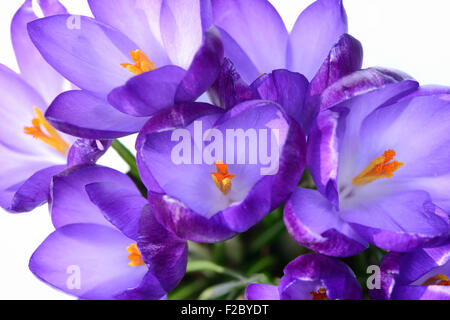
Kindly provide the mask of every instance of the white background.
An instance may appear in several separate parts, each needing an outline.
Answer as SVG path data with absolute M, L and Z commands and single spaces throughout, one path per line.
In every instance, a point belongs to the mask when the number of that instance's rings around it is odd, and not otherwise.
M 450 0 L 344 0 L 349 22 L 349 32 L 363 43 L 364 51 L 364 67 L 375 66 L 391 67 L 402 70 L 413 76 L 423 84 L 435 84 L 450 85 L 450 62 L 449 55 L 450 43 L 448 35 L 450 30 Z M 52 227 L 46 205 L 30 213 L 12 215 L 0 210 L 0 299 L 70 299 L 72 298 L 49 287 L 35 278 L 28 269 L 28 260 L 34 250 L 52 231 Z M 10 41 L 10 22 L 15 12 L 22 5 L 22 0 L 2 0 L 0 6 L 0 62 L 17 71 L 17 66 Z M 291 29 L 298 15 L 313 0 L 271 0 L 279 11 L 289 29 Z M 72 14 L 90 15 L 86 0 L 61 0 Z M 100 163 L 123 171 L 127 168 L 113 152 L 109 152 Z M 133 147 L 133 136 L 123 141 L 132 149 Z

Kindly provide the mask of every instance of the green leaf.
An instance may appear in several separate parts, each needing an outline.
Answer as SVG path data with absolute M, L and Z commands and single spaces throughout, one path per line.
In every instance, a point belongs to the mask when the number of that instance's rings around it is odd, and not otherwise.
M 271 242 L 281 234 L 285 229 L 283 220 L 279 220 L 256 237 L 251 243 L 249 248 L 249 252 L 252 254 L 256 253 Z
M 112 143 L 112 147 L 125 162 L 129 165 L 130 169 L 130 174 L 140 182 L 140 178 L 138 170 L 136 163 L 136 158 L 119 140 L 115 139 Z
M 225 267 L 216 264 L 210 261 L 202 260 L 189 260 L 187 266 L 186 273 L 201 272 L 213 272 L 218 274 L 227 275 L 229 276 L 240 280 L 245 279 L 245 277 L 237 272 Z
M 198 299 L 201 300 L 205 300 L 218 299 L 227 295 L 234 294 L 239 290 L 246 288 L 249 284 L 254 283 L 260 281 L 263 275 L 258 274 L 250 278 L 237 281 L 232 281 L 219 284 L 210 287 L 203 291 L 200 295 Z

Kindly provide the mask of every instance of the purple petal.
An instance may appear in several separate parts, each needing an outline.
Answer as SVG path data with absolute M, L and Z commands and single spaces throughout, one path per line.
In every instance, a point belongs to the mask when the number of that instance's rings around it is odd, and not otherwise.
M 252 84 L 252 88 L 257 91 L 261 99 L 269 100 L 279 103 L 290 117 L 297 121 L 304 128 L 308 125 L 304 120 L 304 102 L 308 85 L 308 81 L 303 75 L 286 70 L 280 69 L 282 70 L 274 70 L 271 74 L 262 76 Z
M 328 200 L 323 197 L 318 191 L 301 188 L 297 188 L 285 206 L 284 211 L 284 220 L 288 231 L 291 235 L 299 244 L 317 252 L 331 256 L 344 257 L 358 254 L 367 248 L 367 243 L 354 231 L 350 225 L 341 219 L 337 211 Z
M 225 58 L 220 70 L 220 72 L 216 80 L 212 86 L 208 91 L 209 95 L 213 102 L 213 104 L 221 107 L 226 110 L 230 109 L 234 106 L 241 102 L 253 99 L 256 97 L 248 85 L 243 81 L 237 72 L 231 60 Z
M 217 31 L 213 28 L 205 31 L 203 43 L 194 56 L 185 76 L 178 87 L 175 97 L 175 102 L 180 103 L 180 102 L 193 101 L 199 97 L 217 80 L 223 60 L 224 51 L 223 46 Z
M 114 296 L 115 299 L 122 300 L 166 300 L 167 298 L 166 292 L 161 286 L 158 279 L 150 271 L 146 273 L 141 282 L 137 288 L 129 289 L 121 293 Z
M 93 224 L 72 224 L 57 229 L 41 244 L 30 259 L 29 268 L 37 277 L 51 285 L 65 292 L 76 296 L 82 299 L 111 299 L 128 289 L 138 287 L 148 269 L 144 266 L 132 267 L 128 265 L 129 261 L 126 249 L 134 241 L 122 235 L 119 231 L 109 227 Z M 76 285 L 76 276 L 79 276 L 79 290 Z
M 395 287 L 394 291 L 391 298 L 393 300 L 450 300 L 450 286 L 445 286 L 433 285 L 431 286 L 399 286 Z
M 358 40 L 347 34 L 343 34 L 331 50 L 317 73 L 312 80 L 310 86 L 310 96 L 319 95 L 328 87 L 344 76 L 360 69 L 363 61 L 363 51 L 361 43 Z
M 380 152 L 388 147 L 396 152 L 396 157 L 404 163 L 404 167 L 395 174 L 395 178 L 390 181 L 383 181 L 385 191 L 398 190 L 425 190 L 430 193 L 434 203 L 446 210 L 450 209 L 448 194 L 445 190 L 450 172 L 449 160 L 450 155 L 448 151 L 450 143 L 447 133 L 450 128 L 446 119 L 450 118 L 450 102 L 445 96 L 435 95 L 423 95 L 409 99 L 405 99 L 397 104 L 380 108 L 376 110 L 366 118 L 362 124 L 360 135 L 360 144 L 365 147 L 360 157 L 362 162 L 370 162 L 369 157 L 374 157 L 374 153 Z
M 180 1 L 174 0 L 163 0 L 161 7 L 160 23 L 162 40 L 167 53 L 172 63 L 186 69 L 190 65 L 195 54 L 201 45 L 203 36 L 202 9 L 205 1 L 201 0 Z
M 166 193 L 182 202 L 188 207 L 204 217 L 209 218 L 223 210 L 223 215 L 235 231 L 244 231 L 257 222 L 266 214 L 286 200 L 300 179 L 304 166 L 305 138 L 299 126 L 293 123 L 289 125 L 288 120 L 278 106 L 267 101 L 255 100 L 242 103 L 232 109 L 218 120 L 218 115 L 199 118 L 196 123 L 183 122 L 184 127 L 195 134 L 198 130 L 199 123 L 204 129 L 215 128 L 223 133 L 230 128 L 246 130 L 250 128 L 274 128 L 279 130 L 281 155 L 277 168 L 273 175 L 264 175 L 262 169 L 268 169 L 259 163 L 246 166 L 237 162 L 235 153 L 233 160 L 228 160 L 230 172 L 236 175 L 231 192 L 225 197 L 211 181 L 211 170 L 214 170 L 214 164 L 175 164 L 172 160 L 172 151 L 176 144 L 171 138 L 174 125 L 168 127 L 165 131 L 161 127 L 153 128 L 149 126 L 153 119 L 147 124 L 141 135 L 143 143 L 138 142 L 138 157 L 145 170 L 149 171 L 158 185 L 153 191 Z M 198 192 L 198 185 L 203 186 L 202 193 Z M 272 194 L 261 199 L 261 194 Z M 183 181 L 179 181 L 178 177 L 183 177 Z
M 177 200 L 165 195 L 149 192 L 149 196 L 150 210 L 154 213 L 157 220 L 166 228 L 183 240 L 188 240 L 197 242 L 210 243 L 220 242 L 231 238 L 236 235 L 236 232 L 231 230 L 224 218 L 223 214 L 215 214 L 212 218 L 208 219 L 198 214 L 187 208 Z
M 57 228 L 68 224 L 77 223 L 94 223 L 111 226 L 104 216 L 100 209 L 90 200 L 85 188 L 86 185 L 98 182 L 107 182 L 119 184 L 124 188 L 130 189 L 135 188 L 134 184 L 130 178 L 122 173 L 109 168 L 97 166 L 81 166 L 68 169 L 60 174 L 53 177 L 50 206 L 53 224 Z
M 95 164 L 100 157 L 103 156 L 110 146 L 112 142 L 111 140 L 96 140 L 82 139 L 78 139 L 72 146 L 69 151 L 68 158 L 68 166 L 70 167 L 79 165 L 90 164 Z
M 183 239 L 207 242 L 221 241 L 233 235 L 234 231 L 244 231 L 257 222 L 272 209 L 282 204 L 293 190 L 300 179 L 304 166 L 304 157 L 305 137 L 298 125 L 294 123 L 289 126 L 289 131 L 280 134 L 285 137 L 277 175 L 262 177 L 259 170 L 249 170 L 243 171 L 237 166 L 230 167 L 230 171 L 241 177 L 242 188 L 239 188 L 239 183 L 234 183 L 234 191 L 249 190 L 235 195 L 242 197 L 238 205 L 230 206 L 224 202 L 223 196 L 210 181 L 211 165 L 173 165 L 171 158 L 171 131 L 175 128 L 185 127 L 192 129 L 192 120 L 201 118 L 205 130 L 211 126 L 222 113 L 221 109 L 202 104 L 192 103 L 185 107 L 181 106 L 162 112 L 151 118 L 139 135 L 137 143 L 138 157 L 138 164 L 142 179 L 151 192 L 149 196 L 152 209 L 160 222 L 167 228 Z M 268 120 L 283 119 L 283 115 L 275 105 L 261 101 L 251 101 L 239 105 L 233 108 L 216 123 L 217 128 L 246 128 L 251 122 L 253 126 Z M 185 205 L 191 205 L 201 211 L 204 217 Z M 204 185 L 202 193 L 198 193 L 198 184 Z M 205 196 L 205 192 L 209 192 L 210 196 Z M 182 176 L 181 182 L 176 178 Z M 183 205 L 180 200 L 187 201 Z M 199 209 L 198 204 L 204 206 Z M 262 199 L 261 194 L 266 194 Z
M 159 29 L 160 11 L 162 0 L 146 0 L 142 1 L 136 0 L 89 0 L 88 2 L 91 10 L 95 18 L 99 21 L 109 25 L 117 29 L 135 42 L 139 47 L 150 59 L 158 67 L 170 64 L 167 54 L 162 46 L 160 39 Z M 152 22 L 158 25 L 157 30 L 152 30 Z
M 439 210 L 432 202 L 428 194 L 422 191 L 410 191 L 408 192 L 401 192 L 383 197 L 365 201 L 341 212 L 341 217 L 352 225 L 354 229 L 370 242 L 379 247 L 388 250 L 403 252 L 411 250 L 431 240 L 441 236 L 445 236 L 449 231 L 449 223 L 434 212 Z
M 390 300 L 396 281 L 399 271 L 399 264 L 400 260 L 403 256 L 403 253 L 390 252 L 384 256 L 380 264 L 380 269 L 381 273 L 380 284 L 381 285 L 379 289 L 373 289 L 369 290 L 370 298 L 373 300 Z
M 32 21 L 38 19 L 33 10 L 32 0 L 26 0 L 15 14 L 11 23 L 11 34 L 12 42 L 21 74 L 24 80 L 37 90 L 48 103 L 62 91 L 63 87 L 63 78 L 51 67 L 47 64 L 33 44 L 27 32 L 27 24 Z M 45 15 L 64 13 L 65 9 L 58 1 L 41 1 L 40 3 Z
M 450 257 L 450 244 L 448 240 L 446 244 L 440 246 L 428 248 L 421 248 L 405 254 L 400 262 L 400 271 L 398 281 L 400 283 L 409 284 L 418 280 L 420 284 L 424 282 L 420 280 L 426 280 L 431 277 L 428 273 L 434 269 L 449 265 Z M 436 269 L 435 274 L 439 273 Z M 424 275 L 426 279 L 423 279 Z
M 128 135 L 136 132 L 140 130 L 147 119 L 145 118 L 137 118 L 123 113 L 115 109 L 104 100 L 97 97 L 86 91 L 75 90 L 65 92 L 61 94 L 53 101 L 45 115 L 47 119 L 54 127 L 63 132 L 79 137 L 90 139 L 112 139 Z
M 4 209 L 13 213 L 26 212 L 31 211 L 37 207 L 47 202 L 49 197 L 50 187 L 50 182 L 53 176 L 57 174 L 67 167 L 63 165 L 53 166 L 39 170 L 14 189 L 8 189 L 1 198 L 1 204 Z M 7 193 L 9 195 L 7 199 L 4 199 Z
M 212 4 L 214 24 L 221 30 L 226 31 L 222 33 L 225 50 L 225 55 L 232 60 L 235 64 L 238 71 L 246 81 L 252 82 L 257 78 L 260 73 L 270 73 L 273 69 L 285 68 L 285 62 L 288 39 L 288 33 L 284 24 L 280 16 L 273 6 L 267 1 L 263 0 L 256 0 L 252 1 L 242 0 L 213 0 Z M 251 69 L 247 66 L 249 62 L 256 67 Z
M 191 103 L 176 104 L 173 108 L 163 110 L 152 117 L 150 119 L 141 130 L 136 142 L 137 158 L 137 162 L 142 181 L 150 191 L 158 192 L 159 193 L 163 192 L 153 176 L 146 166 L 142 156 L 142 150 L 146 142 L 148 133 L 160 131 L 169 128 L 181 127 L 193 121 L 198 118 L 209 115 L 218 115 L 223 114 L 223 110 L 215 106 L 204 103 Z
M 38 142 L 30 136 L 23 133 L 24 127 L 31 125 L 32 119 L 36 116 L 32 108 L 37 106 L 43 113 L 47 105 L 40 95 L 26 82 L 16 73 L 3 65 L 0 65 L 0 116 L 3 120 L 0 129 L 0 144 L 18 152 L 29 154 L 42 153 L 37 150 L 36 146 Z M 50 147 L 45 147 L 41 149 L 50 149 Z
M 404 99 L 408 99 L 412 97 L 429 96 L 438 96 L 441 98 L 447 98 L 450 93 L 450 87 L 437 85 L 425 85 L 420 87 L 415 91 L 409 95 L 403 98 Z
M 67 11 L 65 7 L 61 4 L 59 0 L 38 0 L 38 2 L 45 16 L 47 16 L 59 14 L 63 14 L 67 13 Z
M 392 83 L 376 90 L 357 96 L 345 96 L 345 100 L 331 110 L 321 111 L 312 126 L 308 140 L 307 162 L 310 172 L 319 191 L 337 207 L 339 206 L 337 183 L 338 169 L 341 179 L 347 168 L 355 168 L 353 163 L 359 151 L 353 149 L 359 136 L 359 130 L 364 119 L 374 110 L 378 107 L 392 103 L 416 89 L 418 85 L 415 81 L 406 80 L 396 83 Z M 346 77 L 344 77 L 326 90 L 322 96 L 329 90 L 335 86 L 345 87 Z M 362 76 L 362 84 L 369 78 Z M 339 167 L 343 162 L 347 166 L 343 169 Z M 333 104 L 339 99 L 332 98 Z M 371 85 L 367 86 L 372 89 L 376 86 Z M 347 77 L 352 77 L 356 72 Z
M 222 42 L 224 46 L 224 54 L 226 58 L 233 62 L 239 74 L 246 83 L 252 83 L 261 73 L 251 60 L 247 54 L 231 36 L 224 30 L 216 26 L 217 30 L 219 30 Z
M 311 123 L 320 110 L 321 96 L 322 92 L 341 78 L 361 68 L 363 56 L 362 47 L 359 41 L 347 34 L 343 34 L 338 43 L 333 47 L 317 73 L 311 82 L 310 85 L 307 98 L 305 102 L 305 109 L 303 113 L 303 121 L 306 125 L 305 128 L 305 132 L 309 132 Z
M 280 300 L 280 297 L 278 291 L 278 287 L 274 285 L 260 284 L 250 284 L 247 288 L 245 294 L 247 300 Z
M 152 71 L 146 72 L 130 79 L 125 85 L 112 90 L 108 97 L 109 103 L 121 112 L 138 117 L 150 116 L 162 109 L 173 105 L 175 94 L 179 85 L 186 73 L 186 71 L 176 66 L 168 65 Z
M 130 238 L 137 241 L 139 236 L 139 223 L 143 207 L 147 204 L 147 199 L 142 196 L 136 186 L 130 184 L 126 185 L 122 185 L 115 182 L 97 182 L 86 185 L 86 191 L 90 199 L 101 211 L 107 220 L 121 231 L 125 235 Z
M 107 94 L 110 90 L 125 83 L 133 74 L 121 66 L 121 63 L 125 63 L 131 60 L 130 52 L 140 48 L 120 32 L 108 26 L 102 24 L 88 17 L 80 16 L 58 15 L 36 20 L 28 24 L 28 32 L 33 42 L 46 61 L 62 75 L 80 88 L 103 95 Z M 73 20 L 79 18 L 79 27 L 76 21 L 72 26 Z
M 342 34 L 347 33 L 347 17 L 341 0 L 317 0 L 303 11 L 298 18 L 289 37 L 289 47 L 287 53 L 287 66 L 289 70 L 295 71 L 303 74 L 311 81 L 332 48 L 338 41 Z
M 408 75 L 399 71 L 380 68 L 376 68 L 370 68 L 354 72 L 341 78 L 330 86 L 322 93 L 319 110 L 324 110 L 339 103 L 354 97 L 388 86 L 389 84 L 406 82 L 411 87 L 408 91 L 412 92 L 419 86 L 411 81 L 414 80 Z
M 161 284 L 165 291 L 169 292 L 175 288 L 181 280 L 186 272 L 188 248 L 186 241 L 180 239 L 174 234 L 163 227 L 155 218 L 153 213 L 146 207 L 142 212 L 138 244 L 144 260 L 149 266 L 149 270 L 154 274 Z
M 352 270 L 345 264 L 341 261 L 318 254 L 306 254 L 297 258 L 286 266 L 284 270 L 284 275 L 280 281 L 279 288 L 281 299 L 286 300 L 291 299 L 296 300 L 300 299 L 302 300 L 307 299 L 312 300 L 311 289 L 310 285 L 314 285 L 313 291 L 317 291 L 320 287 L 324 287 L 330 300 L 345 300 L 362 299 L 362 290 Z

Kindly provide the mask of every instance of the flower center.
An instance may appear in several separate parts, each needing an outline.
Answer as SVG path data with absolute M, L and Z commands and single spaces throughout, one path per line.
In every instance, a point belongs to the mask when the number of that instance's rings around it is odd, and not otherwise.
M 151 71 L 156 69 L 155 64 L 146 56 L 144 52 L 138 49 L 130 52 L 131 57 L 134 62 L 134 64 L 126 63 L 122 63 L 121 66 L 125 68 L 131 72 L 137 75 L 141 74 L 145 72 Z
M 36 117 L 32 121 L 32 127 L 24 127 L 24 133 L 40 140 L 52 147 L 58 151 L 63 155 L 66 156 L 70 145 L 62 139 L 58 133 L 47 121 L 44 117 L 40 109 L 34 106 L 34 110 Z M 46 132 L 42 131 L 42 127 L 44 128 Z
M 359 187 L 367 184 L 375 180 L 383 178 L 392 178 L 395 171 L 404 165 L 404 163 L 396 161 L 397 160 L 392 161 L 395 155 L 396 154 L 394 150 L 386 150 L 382 156 L 377 157 L 357 176 L 352 180 L 353 185 L 355 185 Z
M 312 296 L 312 300 L 329 300 L 327 293 L 325 288 L 320 288 L 316 291 L 318 292 L 312 291 L 310 293 L 313 297 Z
M 422 284 L 424 286 L 433 285 L 446 286 L 450 286 L 450 279 L 446 276 L 442 274 L 438 274 L 432 277 L 431 277 Z
M 224 195 L 228 194 L 231 189 L 232 184 L 231 183 L 231 179 L 235 177 L 234 173 L 233 175 L 228 173 L 228 168 L 227 164 L 222 161 L 216 161 L 216 166 L 217 172 L 215 172 L 211 173 L 212 180 L 213 180 L 217 187 Z
M 132 243 L 134 244 L 129 245 L 126 249 L 129 254 L 128 257 L 130 261 L 128 265 L 133 267 L 137 266 L 141 266 L 145 265 L 145 263 L 142 258 L 142 256 L 138 248 L 136 243 Z

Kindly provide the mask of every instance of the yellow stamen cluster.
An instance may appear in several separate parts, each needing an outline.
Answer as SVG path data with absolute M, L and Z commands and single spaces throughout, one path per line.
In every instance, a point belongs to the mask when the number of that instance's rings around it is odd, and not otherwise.
M 213 180 L 217 187 L 224 195 L 228 194 L 231 189 L 232 184 L 231 183 L 231 179 L 235 177 L 234 173 L 233 175 L 228 173 L 228 168 L 227 164 L 222 161 L 216 161 L 216 166 L 217 172 L 215 172 L 211 173 L 212 180 Z
M 312 300 L 329 300 L 327 293 L 325 288 L 319 288 L 317 292 L 313 291 L 310 292 L 310 293 L 313 297 L 312 296 Z
M 69 144 L 64 141 L 58 133 L 47 121 L 44 117 L 40 109 L 34 106 L 34 110 L 36 117 L 32 121 L 32 127 L 24 127 L 24 133 L 40 140 L 52 147 L 58 151 L 63 155 L 67 155 Z M 42 131 L 42 127 L 44 128 L 46 132 Z
M 126 63 L 122 63 L 121 66 L 125 68 L 131 72 L 137 75 L 150 71 L 157 69 L 155 65 L 140 49 L 133 51 L 130 52 L 131 57 L 134 62 L 134 64 Z
M 442 274 L 438 274 L 432 277 L 431 277 L 422 284 L 424 286 L 433 285 L 446 286 L 450 286 L 450 279 L 446 276 Z
M 145 263 L 142 258 L 142 256 L 138 248 L 136 243 L 133 243 L 126 248 L 126 250 L 129 254 L 128 257 L 130 261 L 128 265 L 131 266 L 135 267 L 136 266 L 141 266 L 145 265 Z
M 382 156 L 377 157 L 357 176 L 352 180 L 353 185 L 355 185 L 359 187 L 367 184 L 375 180 L 383 178 L 392 178 L 395 171 L 404 165 L 404 163 L 396 161 L 392 161 L 395 155 L 396 154 L 394 150 L 386 150 Z

